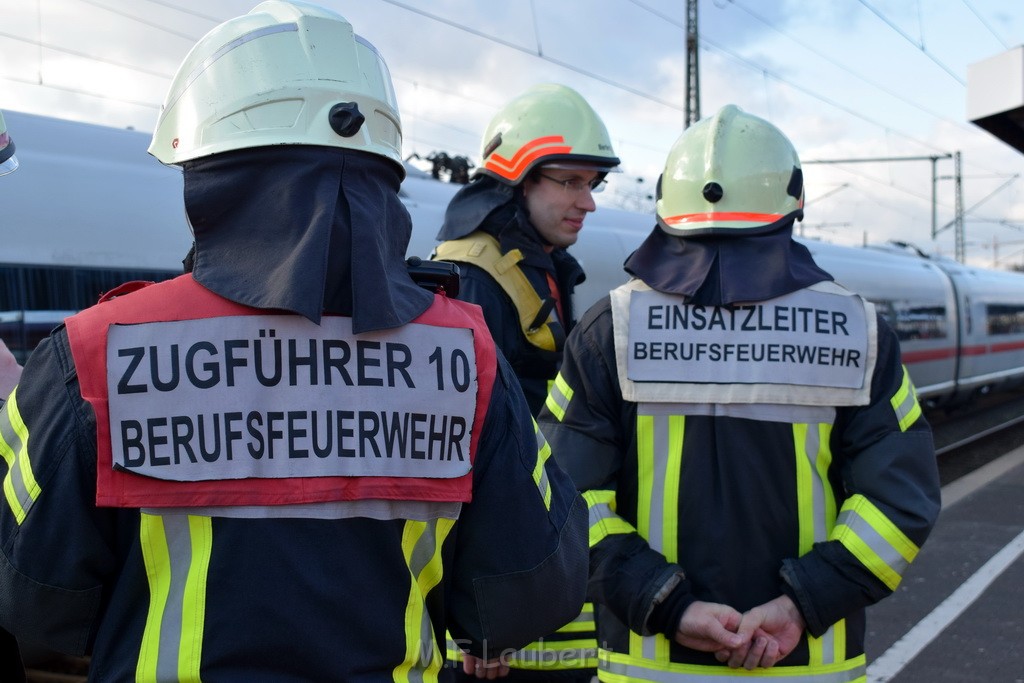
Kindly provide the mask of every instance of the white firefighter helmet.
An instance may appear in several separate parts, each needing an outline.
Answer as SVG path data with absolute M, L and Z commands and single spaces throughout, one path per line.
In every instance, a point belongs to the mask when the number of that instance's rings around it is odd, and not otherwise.
M 621 163 L 614 153 L 608 132 L 600 117 L 579 93 L 563 85 L 548 83 L 534 86 L 507 103 L 491 120 L 482 139 L 482 164 L 478 171 L 511 185 L 519 185 L 533 167 L 542 166 L 608 172 Z
M 683 132 L 669 152 L 664 171 L 659 181 L 656 209 L 658 223 L 667 233 L 684 236 L 715 234 L 754 234 L 769 231 L 793 218 L 802 219 L 804 202 L 803 177 L 799 158 L 791 142 L 777 127 L 732 105 L 726 105 L 711 117 L 701 120 Z
M 176 164 L 208 155 L 240 149 L 285 144 L 339 147 L 377 154 L 393 161 L 404 175 L 401 153 L 401 124 L 391 77 L 384 60 L 371 44 L 353 32 L 352 25 L 341 15 L 316 5 L 290 0 L 269 0 L 256 6 L 248 14 L 226 21 L 209 32 L 190 51 L 176 73 L 159 116 L 149 151 L 164 164 Z

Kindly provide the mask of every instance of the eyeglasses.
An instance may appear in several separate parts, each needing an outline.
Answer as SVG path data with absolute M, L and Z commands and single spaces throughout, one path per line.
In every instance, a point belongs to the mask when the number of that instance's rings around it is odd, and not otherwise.
M 562 186 L 564 191 L 574 194 L 579 194 L 587 190 L 593 193 L 599 193 L 603 191 L 606 184 L 605 179 L 595 178 L 588 182 L 578 178 L 560 179 L 552 177 L 538 171 L 536 175 L 540 177 L 556 183 Z

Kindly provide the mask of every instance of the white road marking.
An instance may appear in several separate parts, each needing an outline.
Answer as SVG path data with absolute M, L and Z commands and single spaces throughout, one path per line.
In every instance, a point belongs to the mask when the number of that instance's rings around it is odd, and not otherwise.
M 927 616 L 917 624 L 868 667 L 867 676 L 869 683 L 885 683 L 893 678 L 951 623 L 970 606 L 1001 573 L 1024 553 L 1024 530 L 1019 535 L 1004 547 Z M 1020 448 L 944 488 L 942 493 L 944 509 L 951 506 L 979 488 L 1024 462 L 1024 448 Z

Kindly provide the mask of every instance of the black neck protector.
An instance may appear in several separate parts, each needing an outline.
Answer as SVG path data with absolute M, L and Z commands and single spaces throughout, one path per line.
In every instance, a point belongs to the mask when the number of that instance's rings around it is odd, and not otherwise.
M 624 269 L 657 291 L 682 295 L 691 303 L 717 305 L 764 301 L 798 290 L 819 282 L 833 280 L 832 276 L 817 266 L 808 249 L 792 239 L 793 220 L 771 232 L 748 236 L 734 235 L 685 238 L 668 234 L 656 226 L 642 244 L 625 262 Z
M 351 315 L 355 333 L 396 327 L 411 321 L 430 306 L 433 296 L 415 285 L 408 275 L 404 260 L 411 233 L 411 218 L 398 197 L 401 175 L 392 163 L 375 155 L 331 147 L 282 145 L 229 152 L 184 163 L 184 205 L 195 236 L 193 278 L 206 288 L 234 302 L 259 308 L 291 311 L 319 324 L 323 312 Z

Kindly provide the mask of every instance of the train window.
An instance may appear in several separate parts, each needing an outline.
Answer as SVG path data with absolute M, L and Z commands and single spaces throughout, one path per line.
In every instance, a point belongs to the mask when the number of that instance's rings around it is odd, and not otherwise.
M 993 336 L 998 335 L 1024 334 L 1024 304 L 991 304 L 986 307 L 986 319 L 988 334 Z
M 878 312 L 895 331 L 900 341 L 923 339 L 940 339 L 948 336 L 947 314 L 945 305 L 923 306 L 919 305 L 909 306 L 906 301 L 883 300 L 875 300 L 874 303 Z
M 181 272 L 160 270 L 11 265 L 0 264 L 0 336 L 19 361 L 23 363 L 37 344 L 68 316 L 97 302 L 102 294 L 125 282 L 136 280 L 161 281 L 174 277 Z

